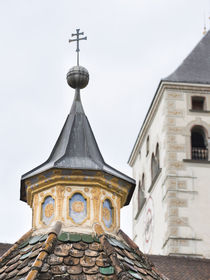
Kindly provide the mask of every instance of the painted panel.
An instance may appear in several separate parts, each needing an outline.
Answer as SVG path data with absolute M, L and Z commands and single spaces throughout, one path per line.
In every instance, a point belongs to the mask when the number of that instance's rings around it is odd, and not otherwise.
M 103 220 L 106 227 L 109 228 L 112 226 L 113 214 L 113 208 L 111 203 L 110 200 L 106 199 L 103 203 Z
M 49 225 L 52 220 L 53 220 L 54 216 L 55 204 L 54 200 L 51 196 L 47 196 L 49 197 L 46 197 L 42 205 L 42 221 L 45 225 Z
M 70 198 L 69 203 L 69 215 L 73 220 L 75 223 L 80 224 L 84 221 L 87 216 L 87 202 L 85 198 L 80 193 L 76 193 Z

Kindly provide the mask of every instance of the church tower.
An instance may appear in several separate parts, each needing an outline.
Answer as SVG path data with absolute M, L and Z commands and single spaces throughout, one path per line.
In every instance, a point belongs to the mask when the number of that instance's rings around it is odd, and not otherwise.
M 87 86 L 89 79 L 89 73 L 85 68 L 79 65 L 79 41 L 87 38 L 79 36 L 84 34 L 77 29 L 76 34 L 71 34 L 77 38 L 71 40 L 77 42 L 77 65 L 70 69 L 67 75 L 67 81 L 70 87 L 75 89 L 75 97 L 69 114 L 58 139 L 47 161 L 22 176 L 21 183 L 21 200 L 27 203 L 32 209 L 32 229 L 15 243 L 0 259 L 0 280 L 6 279 L 25 280 L 46 280 L 50 279 L 57 280 L 106 280 L 110 279 L 117 280 L 145 279 L 164 280 L 162 275 L 139 249 L 137 245 L 120 229 L 120 208 L 130 203 L 135 186 L 134 180 L 106 164 L 101 154 L 81 102 L 80 91 Z
M 134 240 L 146 253 L 168 255 L 184 255 L 210 258 L 210 228 L 208 223 L 210 210 L 210 96 L 210 32 L 208 32 L 173 74 L 161 80 L 135 143 L 129 159 L 129 164 L 133 169 L 133 175 L 136 180 L 137 184 L 133 200 L 133 224 Z

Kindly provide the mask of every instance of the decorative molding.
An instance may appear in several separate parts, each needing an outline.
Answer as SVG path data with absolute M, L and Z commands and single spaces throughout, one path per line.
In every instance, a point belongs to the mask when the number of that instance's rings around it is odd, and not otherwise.
M 85 193 L 80 190 L 75 190 L 75 191 L 70 194 L 72 195 L 67 196 L 66 201 L 66 215 L 67 219 L 69 219 L 73 224 L 77 226 L 81 226 L 83 224 L 88 220 L 90 220 L 90 199 Z M 87 203 L 87 214 L 85 219 L 81 222 L 75 222 L 71 216 L 70 218 L 69 211 L 69 206 L 70 200 L 76 193 L 77 195 L 77 193 L 82 195 L 86 201 Z
M 28 204 L 32 207 L 33 198 L 35 194 L 40 192 L 51 188 L 58 185 L 63 187 L 80 186 L 86 188 L 90 187 L 94 187 L 106 190 L 113 193 L 121 198 L 121 207 L 123 207 L 126 202 L 131 185 L 129 183 L 123 182 L 123 185 L 120 185 L 118 177 L 108 180 L 103 172 L 96 172 L 94 176 L 93 175 L 89 176 L 85 175 L 78 171 L 77 174 L 67 175 L 61 174 L 61 172 L 54 172 L 54 176 L 47 178 L 44 176 L 40 176 L 39 182 L 33 183 L 29 180 L 27 180 L 28 184 L 27 193 L 27 200 Z
M 99 188 L 93 188 L 91 191 L 93 204 L 94 218 L 94 222 L 97 223 L 101 220 L 99 220 L 100 211 L 100 207 L 101 205 L 100 201 L 101 195 L 101 189 Z
M 56 215 L 57 213 L 56 217 L 58 220 L 62 220 L 62 216 L 63 216 L 62 214 L 64 198 L 64 193 L 65 189 L 64 186 L 58 186 L 56 187 L 57 199 L 57 211 Z

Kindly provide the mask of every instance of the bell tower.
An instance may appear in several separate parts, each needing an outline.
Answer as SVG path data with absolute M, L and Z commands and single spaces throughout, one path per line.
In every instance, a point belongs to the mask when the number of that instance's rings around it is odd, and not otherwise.
M 133 174 L 138 186 L 134 194 L 133 205 L 133 221 L 134 239 L 145 252 L 151 254 L 196 256 L 210 258 L 210 239 L 208 222 L 210 209 L 210 191 L 209 187 L 210 177 L 210 62 L 210 30 L 202 39 L 177 69 L 165 79 L 161 80 L 130 156 L 129 163 L 133 170 Z

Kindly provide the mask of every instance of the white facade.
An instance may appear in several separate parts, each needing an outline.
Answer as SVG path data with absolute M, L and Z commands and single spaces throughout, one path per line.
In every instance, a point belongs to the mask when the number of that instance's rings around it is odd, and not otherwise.
M 136 180 L 137 186 L 133 198 L 133 238 L 143 252 L 151 254 L 172 255 L 184 255 L 205 257 L 210 259 L 210 227 L 209 223 L 210 213 L 210 147 L 209 143 L 210 139 L 210 86 L 207 85 L 165 82 L 161 82 L 133 149 L 129 161 L 130 166 L 133 168 L 133 176 Z M 193 109 L 192 100 L 198 100 L 198 108 Z M 197 142 L 203 137 L 204 144 Z M 155 161 L 152 168 L 152 156 Z

